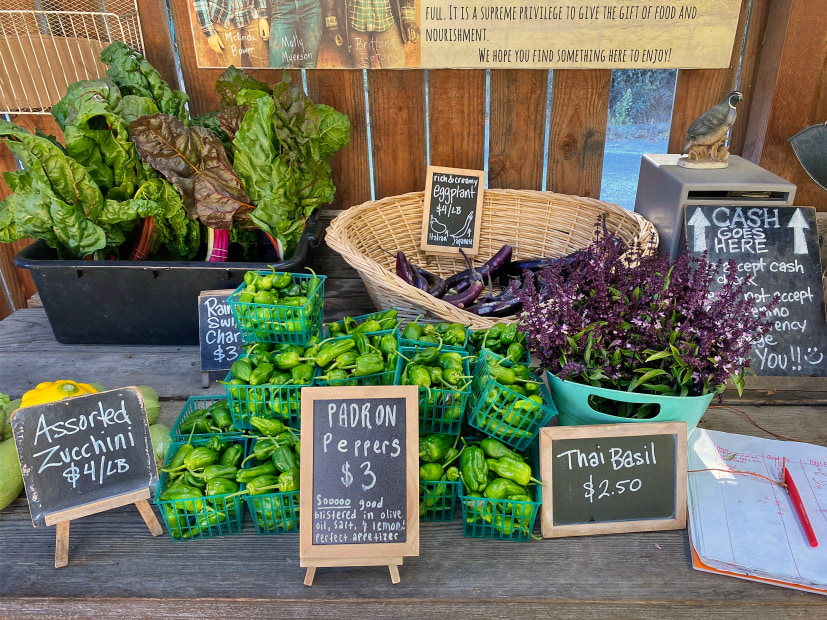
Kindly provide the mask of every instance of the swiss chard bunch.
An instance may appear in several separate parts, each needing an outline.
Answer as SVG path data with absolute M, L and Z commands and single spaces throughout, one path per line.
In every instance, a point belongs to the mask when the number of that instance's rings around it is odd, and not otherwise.
M 178 115 L 186 114 L 186 94 L 170 89 L 157 72 L 142 56 L 122 43 L 116 41 L 101 52 L 101 60 L 108 65 L 107 78 L 74 82 L 51 111 L 64 134 L 65 148 L 41 134 L 33 135 L 10 123 L 0 120 L 0 140 L 6 143 L 22 164 L 22 170 L 4 173 L 4 177 L 14 193 L 0 203 L 0 241 L 7 242 L 26 237 L 42 238 L 64 258 L 81 258 L 98 253 L 108 257 L 120 255 L 123 244 L 132 243 L 132 258 L 145 258 L 159 250 L 170 259 L 191 259 L 200 245 L 200 230 L 197 222 L 189 220 L 177 192 L 140 158 L 128 131 L 128 123 L 141 115 L 167 110 Z
M 767 317 L 777 300 L 761 309 L 743 295 L 746 281 L 738 276 L 733 261 L 726 266 L 682 253 L 673 264 L 650 248 L 633 247 L 628 249 L 598 222 L 593 241 L 586 251 L 579 252 L 574 263 L 560 260 L 544 268 L 535 280 L 530 279 L 521 294 L 524 308 L 519 328 L 527 334 L 528 345 L 542 367 L 564 379 L 603 388 L 675 396 L 693 396 L 722 392 L 729 379 L 742 391 L 745 371 L 750 365 L 750 349 L 772 327 Z

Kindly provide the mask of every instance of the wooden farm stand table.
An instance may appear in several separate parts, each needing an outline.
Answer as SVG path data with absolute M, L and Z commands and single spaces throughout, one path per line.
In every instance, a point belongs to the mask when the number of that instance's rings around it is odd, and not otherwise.
M 299 567 L 299 535 L 258 536 L 247 514 L 242 533 L 222 538 L 173 543 L 166 534 L 153 538 L 133 505 L 72 522 L 68 567 L 54 569 L 55 528 L 33 528 L 24 495 L 0 513 L 0 618 L 154 617 L 279 618 L 311 617 L 364 619 L 379 616 L 423 618 L 638 618 L 827 618 L 827 597 L 693 571 L 686 530 L 571 538 L 520 543 L 464 538 L 459 512 L 452 523 L 422 523 L 420 556 L 406 558 L 400 569 L 401 583 L 392 586 L 386 567 L 318 569 L 313 587 L 303 585 L 305 570 Z M 114 388 L 142 383 L 156 388 L 163 404 L 160 421 L 170 426 L 189 396 L 222 393 L 219 384 L 202 390 L 197 346 L 132 346 L 64 345 L 55 341 L 43 309 L 24 309 L 0 322 L 0 389 L 17 396 L 40 381 L 68 378 Z M 756 392 L 748 400 L 735 403 L 762 425 L 790 438 L 827 446 L 827 412 L 817 393 L 789 391 L 785 395 Z M 355 273 L 323 251 L 315 266 L 328 275 L 326 305 L 328 320 L 372 311 L 371 302 Z M 725 409 L 710 409 L 700 426 L 732 432 L 766 436 L 739 414 Z

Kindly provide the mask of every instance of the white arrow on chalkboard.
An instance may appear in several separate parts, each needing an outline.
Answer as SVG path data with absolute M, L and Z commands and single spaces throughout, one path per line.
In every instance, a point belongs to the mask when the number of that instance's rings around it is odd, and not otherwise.
M 706 240 L 706 235 L 705 231 L 706 227 L 710 226 L 710 222 L 704 215 L 701 208 L 697 208 L 686 225 L 694 227 L 693 251 L 698 252 L 702 252 L 707 249 Z
M 793 254 L 808 254 L 807 241 L 803 230 L 809 229 L 809 225 L 808 225 L 799 208 L 795 212 L 787 226 L 794 229 L 794 245 Z

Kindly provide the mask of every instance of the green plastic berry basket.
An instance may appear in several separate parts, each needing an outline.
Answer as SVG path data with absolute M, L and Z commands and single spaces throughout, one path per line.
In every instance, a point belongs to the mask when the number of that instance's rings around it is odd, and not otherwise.
M 227 402 L 226 396 L 219 395 L 202 397 L 194 396 L 189 397 L 173 425 L 169 434 L 173 442 L 179 442 L 186 443 L 190 438 L 190 432 L 181 432 L 180 428 L 190 416 L 213 405 L 218 402 Z M 234 422 L 232 430 L 224 432 L 206 433 L 192 433 L 192 440 L 207 439 L 215 435 L 221 436 L 240 435 L 244 435 L 244 430 L 236 427 Z
M 537 394 L 542 400 L 542 404 L 535 402 L 517 391 L 496 381 L 490 376 L 488 365 L 497 361 L 490 353 L 485 352 L 479 358 L 475 367 L 471 390 L 471 404 L 467 419 L 470 426 L 483 433 L 499 440 L 516 450 L 522 451 L 528 448 L 536 438 L 541 428 L 547 425 L 557 413 L 556 406 L 542 378 L 529 371 L 529 380 L 537 383 Z
M 300 414 L 301 388 L 312 385 L 312 380 L 311 383 L 300 385 L 282 385 L 268 384 L 255 386 L 247 385 L 225 385 L 225 391 L 229 404 L 234 426 L 247 431 L 254 429 L 249 420 L 253 415 L 269 419 L 277 419 L 281 421 L 287 426 L 294 428 L 300 428 Z M 231 371 L 224 380 L 226 384 L 233 378 Z
M 456 435 L 460 432 L 471 390 L 470 381 L 466 381 L 463 390 L 431 387 L 427 388 L 420 386 L 418 395 L 419 413 L 419 434 L 425 434 L 437 433 L 451 435 Z M 410 358 L 418 351 L 416 347 L 399 346 L 400 361 L 394 383 L 400 386 L 407 364 L 405 358 Z M 462 376 L 470 376 L 470 368 L 468 360 L 464 358 Z M 457 350 L 456 352 L 464 355 L 465 351 Z
M 211 538 L 240 533 L 242 527 L 243 507 L 240 495 L 232 494 L 215 495 L 183 499 L 160 500 L 161 495 L 169 488 L 171 481 L 169 472 L 161 471 L 154 502 L 159 509 L 171 539 L 176 542 L 190 540 Z M 164 466 L 165 469 L 173 460 L 178 451 L 187 442 L 175 442 L 170 446 Z M 246 437 L 235 436 L 226 438 L 227 445 L 240 444 L 244 449 L 243 454 L 247 455 L 248 443 Z M 201 439 L 190 442 L 196 447 L 203 446 L 208 440 Z M 238 490 L 243 490 L 245 486 L 242 482 Z
M 503 499 L 495 499 L 466 495 L 463 487 L 459 492 L 459 500 L 462 506 L 462 518 L 465 537 L 518 541 L 525 542 L 530 540 L 538 512 L 542 503 L 540 485 L 532 484 L 527 487 L 535 501 L 518 501 Z
M 319 286 L 312 291 L 304 305 L 298 306 L 244 302 L 238 300 L 239 295 L 243 293 L 246 286 L 243 282 L 228 298 L 228 302 L 243 340 L 247 345 L 261 342 L 274 343 L 285 342 L 302 345 L 306 344 L 314 334 L 320 333 L 324 308 L 324 287 L 326 276 L 322 275 L 314 276 L 306 274 L 291 274 L 295 283 L 302 284 L 317 276 L 321 281 Z M 271 272 L 259 271 L 260 276 Z
M 453 521 L 455 514 L 458 491 L 460 485 L 459 481 L 419 481 L 419 509 L 420 521 Z
M 254 523 L 258 535 L 272 535 L 299 531 L 299 517 L 300 491 L 281 493 L 271 493 L 248 496 L 244 498 Z

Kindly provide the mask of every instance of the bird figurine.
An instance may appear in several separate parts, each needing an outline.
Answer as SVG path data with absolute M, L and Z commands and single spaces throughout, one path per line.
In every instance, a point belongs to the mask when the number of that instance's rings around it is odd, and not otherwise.
M 722 101 L 701 114 L 690 126 L 687 132 L 689 138 L 680 153 L 687 153 L 689 160 L 720 162 L 725 162 L 730 154 L 724 144 L 728 130 L 734 123 L 736 119 L 736 105 L 744 99 L 741 91 L 735 90 L 725 97 Z

